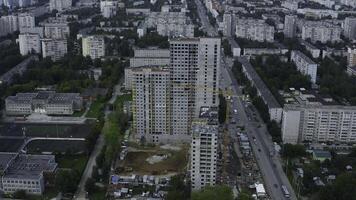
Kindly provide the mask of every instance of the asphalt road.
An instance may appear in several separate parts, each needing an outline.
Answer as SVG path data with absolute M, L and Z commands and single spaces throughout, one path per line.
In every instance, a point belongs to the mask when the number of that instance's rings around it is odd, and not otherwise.
M 297 199 L 286 176 L 282 169 L 279 156 L 274 151 L 274 145 L 270 136 L 264 124 L 253 106 L 253 105 L 247 103 L 242 100 L 242 93 L 231 71 L 231 67 L 234 61 L 230 58 L 226 58 L 222 57 L 221 78 L 220 84 L 225 88 L 227 87 L 231 89 L 233 102 L 231 104 L 231 110 L 237 110 L 237 114 L 233 114 L 232 119 L 236 121 L 238 125 L 243 125 L 251 142 L 252 148 L 264 180 L 266 189 L 273 200 L 279 200 L 288 199 L 284 195 L 281 189 L 281 185 L 286 185 L 291 195 L 290 199 Z M 236 135 L 236 126 L 230 125 L 230 134 Z

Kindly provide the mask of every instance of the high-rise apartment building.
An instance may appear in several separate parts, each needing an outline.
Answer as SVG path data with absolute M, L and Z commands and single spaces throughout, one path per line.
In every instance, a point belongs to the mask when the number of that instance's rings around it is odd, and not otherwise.
M 40 38 L 39 34 L 23 33 L 21 34 L 19 34 L 19 40 L 20 54 L 23 55 L 27 55 L 33 53 L 41 53 L 41 45 Z
M 133 103 L 132 107 L 133 115 L 133 127 L 136 134 L 136 138 L 143 140 L 149 143 L 171 142 L 170 110 L 170 77 L 169 70 L 163 67 L 156 66 L 150 67 L 143 67 L 131 68 L 132 72 L 132 87 Z
M 8 34 L 12 33 L 19 30 L 18 16 L 16 15 L 9 15 L 5 16 L 1 16 L 0 21 L 0 36 L 4 36 Z
M 67 52 L 67 40 L 63 39 L 62 40 L 52 39 L 43 39 L 42 42 L 42 52 L 43 58 L 50 57 L 52 61 L 57 61 L 61 59 Z
M 201 107 L 217 107 L 219 104 L 218 95 L 219 89 L 220 55 L 221 41 L 217 38 L 175 38 L 170 41 L 170 61 L 168 69 L 164 72 L 155 70 L 143 70 L 136 72 L 137 68 L 130 68 L 125 71 L 125 77 L 133 80 L 130 82 L 133 93 L 136 93 L 140 84 L 136 85 L 137 79 L 136 73 L 146 73 L 150 74 L 159 72 L 160 76 L 169 76 L 168 82 L 161 83 L 165 85 L 153 84 L 145 85 L 145 91 L 153 94 L 146 96 L 151 98 L 143 102 L 143 97 L 133 99 L 134 105 L 140 105 L 135 108 L 136 114 L 133 115 L 137 132 L 140 134 L 140 126 L 153 122 L 157 123 L 155 115 L 147 114 L 146 109 L 155 109 L 155 111 L 148 111 L 152 113 L 157 112 L 163 114 L 160 110 L 163 110 L 168 121 L 164 123 L 170 128 L 163 129 L 167 132 L 161 130 L 162 134 L 157 130 L 156 137 L 148 136 L 146 141 L 151 143 L 168 142 L 187 142 L 191 140 L 191 127 L 193 119 L 199 116 Z M 165 90 L 168 95 L 160 98 L 169 100 L 165 105 L 165 108 L 157 106 L 145 107 L 155 104 L 155 92 Z M 147 129 L 141 131 L 149 133 L 147 127 L 143 126 Z M 150 124 L 151 128 L 158 124 Z M 147 75 L 142 75 L 141 79 Z
M 71 7 L 72 5 L 72 0 L 50 0 L 49 4 L 50 6 L 50 11 L 56 10 L 58 11 L 62 11 Z
M 285 16 L 284 27 L 284 36 L 289 38 L 293 38 L 296 37 L 296 33 L 297 25 L 296 26 L 297 20 L 297 16 L 295 15 L 287 15 Z
M 236 15 L 232 12 L 225 12 L 223 16 L 223 34 L 228 37 L 230 37 L 234 35 L 236 30 Z
M 170 67 L 172 86 L 172 99 L 173 99 L 171 111 L 172 115 L 172 129 L 177 136 L 181 137 L 189 134 L 192 120 L 199 115 L 201 107 L 207 107 L 218 106 L 219 103 L 218 98 L 219 85 L 221 40 L 217 38 L 177 38 L 170 41 L 171 60 Z
M 343 28 L 343 33 L 345 37 L 351 40 L 352 40 L 356 39 L 356 18 L 348 17 L 346 19 L 345 17 Z
M 236 37 L 241 38 L 249 39 L 262 42 L 266 41 L 269 42 L 273 42 L 274 40 L 274 31 L 275 33 L 274 27 L 267 24 L 262 20 L 250 19 L 239 19 L 237 20 L 236 29 Z
M 105 44 L 104 37 L 102 36 L 98 36 L 94 35 L 96 36 L 91 36 L 83 37 L 82 40 L 82 55 L 84 56 L 88 56 L 92 59 L 96 59 L 105 56 Z
M 215 185 L 217 177 L 216 178 L 217 166 L 218 144 L 218 125 L 211 125 L 203 121 L 195 121 L 192 126 L 191 156 L 191 182 L 192 190 L 199 190 L 205 186 L 209 186 Z

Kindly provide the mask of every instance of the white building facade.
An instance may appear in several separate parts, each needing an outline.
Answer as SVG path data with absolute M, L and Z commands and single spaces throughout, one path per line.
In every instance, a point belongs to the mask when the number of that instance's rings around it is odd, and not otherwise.
M 346 19 L 345 17 L 343 28 L 343 33 L 345 37 L 351 40 L 355 40 L 356 38 L 356 18 L 348 17 Z
M 315 84 L 316 83 L 317 71 L 318 64 L 311 60 L 311 59 L 301 52 L 297 50 L 292 50 L 291 53 L 291 60 L 296 66 L 298 71 L 302 72 L 301 73 L 310 77 L 311 82 Z
M 266 41 L 269 42 L 273 42 L 274 40 L 274 31 L 275 33 L 274 27 L 267 24 L 262 20 L 248 19 L 238 19 L 237 22 L 235 36 L 239 38 L 243 38 L 257 41 L 262 42 Z
M 24 33 L 19 35 L 19 42 L 20 54 L 24 56 L 32 53 L 41 53 L 41 45 L 40 38 L 39 34 Z
M 57 61 L 61 59 L 67 52 L 67 40 L 63 39 L 62 40 L 52 39 L 43 39 L 41 40 L 42 48 L 42 54 L 43 58 L 50 57 L 52 61 Z
M 199 190 L 206 186 L 214 186 L 216 183 L 217 162 L 218 148 L 218 125 L 209 125 L 205 123 L 195 122 L 192 126 L 192 131 L 191 154 L 191 184 L 192 190 Z
M 297 16 L 295 15 L 287 15 L 285 16 L 284 27 L 284 36 L 290 38 L 294 38 L 296 36 L 297 26 L 296 24 L 297 20 Z
M 100 5 L 101 13 L 103 17 L 108 18 L 115 16 L 117 14 L 118 6 L 119 1 L 114 1 L 102 0 L 101 2 L 100 0 Z
M 72 7 L 72 0 L 50 0 L 49 4 L 50 6 L 50 11 L 56 10 L 60 12 Z
M 309 39 L 313 42 L 315 42 L 320 41 L 321 43 L 332 42 L 337 42 L 341 40 L 340 35 L 341 37 L 341 27 L 331 24 L 332 23 L 313 21 L 308 21 L 303 25 L 302 30 L 302 39 L 305 40 Z
M 92 59 L 96 59 L 105 56 L 105 41 L 103 36 L 99 36 L 93 35 L 95 36 L 91 36 L 83 37 L 82 40 L 82 55 L 84 56 L 88 56 Z

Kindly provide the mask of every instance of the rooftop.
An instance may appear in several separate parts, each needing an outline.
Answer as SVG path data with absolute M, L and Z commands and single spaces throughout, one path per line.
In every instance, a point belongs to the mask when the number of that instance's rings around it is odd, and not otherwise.
M 314 61 L 300 51 L 298 50 L 292 50 L 292 55 L 295 54 L 300 57 L 309 64 L 314 64 L 312 65 L 316 64 Z
M 266 103 L 269 109 L 270 108 L 281 108 L 280 104 L 277 101 L 273 95 L 260 77 L 255 70 L 247 58 L 248 57 L 239 57 L 238 60 L 240 62 L 247 73 L 249 77 L 251 77 L 253 84 L 260 93 L 263 99 Z

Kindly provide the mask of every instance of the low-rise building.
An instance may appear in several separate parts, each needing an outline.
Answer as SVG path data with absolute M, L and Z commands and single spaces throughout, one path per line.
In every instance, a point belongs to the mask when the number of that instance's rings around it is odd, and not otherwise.
M 83 106 L 83 102 L 82 98 L 79 93 L 56 93 L 52 91 L 42 91 L 35 93 L 17 93 L 16 96 L 10 96 L 5 99 L 5 110 L 6 114 L 11 115 L 29 115 L 33 113 L 38 113 L 50 115 L 72 115 L 76 111 L 80 111 Z
M 235 33 L 236 37 L 241 38 L 249 39 L 262 42 L 266 41 L 269 42 L 273 42 L 274 40 L 274 31 L 275 33 L 274 27 L 267 24 L 262 20 L 250 19 L 238 19 L 237 22 L 236 27 L 236 31 Z
M 297 50 L 293 50 L 291 53 L 291 60 L 296 66 L 298 71 L 305 75 L 309 76 L 312 83 L 316 84 L 317 70 L 318 64 L 311 60 L 311 59 L 301 52 Z
M 14 153 L 0 153 L 0 169 L 1 183 L 0 185 L 5 194 L 11 194 L 23 189 L 26 193 L 40 195 L 44 193 L 45 187 L 45 174 L 51 174 L 55 173 L 57 166 L 54 155 L 29 155 Z

